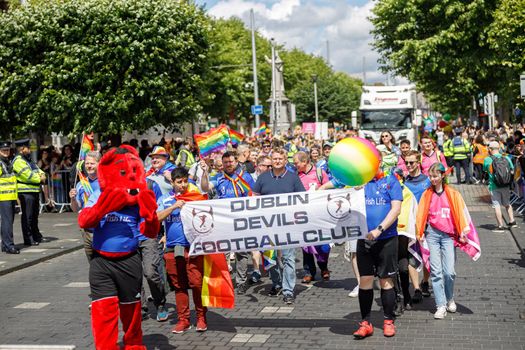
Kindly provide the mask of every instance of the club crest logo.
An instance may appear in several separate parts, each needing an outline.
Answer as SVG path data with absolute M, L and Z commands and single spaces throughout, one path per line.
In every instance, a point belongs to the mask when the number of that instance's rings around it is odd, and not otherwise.
M 209 207 L 209 211 L 198 211 L 193 207 L 192 216 L 193 216 L 192 220 L 192 224 L 195 231 L 202 235 L 204 235 L 208 233 L 212 230 L 214 226 L 214 222 L 213 211 L 212 207 Z
M 350 215 L 351 211 L 350 198 L 350 192 L 345 196 L 340 196 L 332 197 L 329 193 L 327 199 L 327 210 L 329 215 L 336 220 L 340 220 L 345 218 Z

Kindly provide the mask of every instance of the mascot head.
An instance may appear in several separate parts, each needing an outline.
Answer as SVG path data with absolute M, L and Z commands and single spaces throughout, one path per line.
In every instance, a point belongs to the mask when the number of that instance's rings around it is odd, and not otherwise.
M 124 188 L 131 194 L 137 194 L 138 192 L 147 188 L 146 183 L 144 168 L 142 161 L 139 157 L 137 152 L 133 147 L 126 145 L 121 145 L 120 147 L 112 149 L 101 158 L 98 169 L 98 177 L 100 185 L 102 191 L 108 188 Z

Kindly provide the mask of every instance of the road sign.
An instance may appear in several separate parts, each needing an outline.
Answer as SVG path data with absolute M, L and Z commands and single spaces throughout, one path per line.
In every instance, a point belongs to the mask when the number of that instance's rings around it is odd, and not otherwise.
M 525 99 L 525 74 L 521 74 L 523 75 L 520 75 L 520 83 L 521 97 Z
M 259 115 L 263 114 L 263 106 L 261 105 L 252 105 L 251 107 L 251 111 L 252 115 Z

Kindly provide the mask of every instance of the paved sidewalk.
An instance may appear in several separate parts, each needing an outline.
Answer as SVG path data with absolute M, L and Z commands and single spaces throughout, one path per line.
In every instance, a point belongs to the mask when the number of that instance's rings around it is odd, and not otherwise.
M 445 320 L 433 320 L 434 302 L 430 297 L 396 321 L 398 333 L 394 338 L 383 338 L 379 291 L 375 292 L 372 320 L 375 327 L 375 335 L 362 341 L 355 341 L 351 335 L 360 319 L 358 301 L 347 296 L 356 283 L 349 264 L 342 257 L 342 247 L 335 247 L 329 265 L 332 272 L 332 280 L 328 282 L 317 281 L 310 286 L 298 284 L 296 305 L 285 306 L 281 299 L 266 297 L 266 290 L 271 286 L 267 277 L 261 284 L 250 287 L 246 295 L 238 297 L 234 310 L 213 309 L 209 313 L 209 331 L 201 334 L 193 330 L 179 336 L 170 332 L 176 321 L 173 293 L 169 294 L 168 305 L 171 313 L 168 322 L 160 323 L 151 318 L 143 322 L 144 341 L 149 349 L 255 349 L 429 349 L 525 349 L 525 264 L 509 232 L 495 233 L 488 231 L 494 220 L 491 211 L 472 213 L 480 235 L 483 255 L 475 263 L 458 250 L 456 289 L 457 314 L 448 314 Z M 79 250 L 28 268 L 0 277 L 0 329 L 0 344 L 34 344 L 74 345 L 79 349 L 93 348 L 88 307 L 88 265 L 83 252 Z M 298 258 L 298 282 L 301 263 Z
M 38 246 L 24 247 L 23 242 L 20 220 L 20 215 L 15 215 L 14 230 L 14 238 L 17 248 L 21 250 L 21 254 L 15 255 L 0 253 L 0 276 L 15 271 L 34 265 L 46 260 L 65 254 L 83 247 L 83 241 L 77 223 L 77 213 L 44 213 L 39 216 L 39 227 L 42 234 L 48 241 L 42 243 Z

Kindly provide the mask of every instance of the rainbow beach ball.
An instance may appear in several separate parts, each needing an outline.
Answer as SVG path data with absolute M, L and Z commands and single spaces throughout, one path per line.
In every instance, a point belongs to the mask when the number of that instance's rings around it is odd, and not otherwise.
M 374 145 L 369 141 L 363 138 L 356 137 L 346 138 L 338 142 L 333 148 L 330 154 L 328 164 L 331 173 L 336 179 L 348 186 L 358 186 L 363 185 L 372 180 L 376 174 L 380 164 L 380 154 Z

